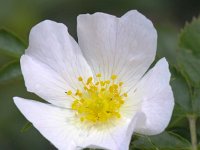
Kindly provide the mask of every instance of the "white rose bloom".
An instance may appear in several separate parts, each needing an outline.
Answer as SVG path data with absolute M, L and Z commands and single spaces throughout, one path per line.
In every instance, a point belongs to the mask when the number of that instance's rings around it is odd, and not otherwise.
M 76 41 L 69 35 L 67 27 L 63 24 L 54 22 L 49 20 L 43 21 L 31 29 L 29 40 L 29 46 L 24 54 L 21 58 L 21 67 L 25 82 L 28 91 L 36 94 L 48 102 L 48 104 L 16 97 L 13 98 L 16 105 L 22 113 L 34 126 L 37 130 L 57 148 L 61 150 L 73 150 L 87 148 L 99 148 L 113 150 L 128 150 L 131 138 L 134 132 L 147 135 L 152 135 L 160 133 L 167 127 L 171 117 L 174 104 L 173 94 L 169 84 L 170 78 L 170 74 L 167 61 L 163 58 L 151 69 L 147 71 L 154 60 L 156 52 L 157 38 L 157 33 L 151 21 L 135 10 L 131 10 L 120 18 L 104 13 L 100 13 L 79 15 L 77 19 L 78 45 Z

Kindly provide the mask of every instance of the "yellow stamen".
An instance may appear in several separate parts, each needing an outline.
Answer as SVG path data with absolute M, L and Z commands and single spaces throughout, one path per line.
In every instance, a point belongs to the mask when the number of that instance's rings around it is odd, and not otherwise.
M 113 74 L 111 77 L 112 80 L 115 80 L 117 77 L 118 76 Z
M 124 93 L 124 96 L 127 97 L 129 95 L 126 93 Z
M 72 95 L 72 90 L 71 92 L 70 90 L 65 93 L 68 95 Z
M 120 109 L 120 108 L 124 103 L 126 97 L 128 96 L 127 93 L 121 93 L 123 82 L 118 82 L 116 81 L 117 75 L 113 75 L 111 76 L 111 80 L 105 80 L 99 79 L 103 76 L 100 73 L 95 76 L 99 78 L 96 82 L 95 82 L 91 76 L 84 82 L 82 76 L 78 77 L 78 81 L 81 81 L 83 90 L 77 89 L 75 93 L 73 94 L 70 90 L 66 92 L 67 95 L 72 97 L 74 100 L 71 106 L 72 110 L 76 113 L 79 118 L 81 122 L 89 122 L 95 124 L 104 123 L 109 121 L 109 120 L 121 118 Z
M 95 75 L 97 76 L 96 77 L 100 78 L 101 76 L 101 74 L 99 73 Z
M 119 82 L 119 86 L 122 86 L 123 84 L 123 82 Z
M 83 81 L 83 79 L 81 76 L 79 77 L 78 78 L 79 81 Z
M 92 77 L 89 77 L 87 81 L 87 84 L 91 83 L 93 79 Z

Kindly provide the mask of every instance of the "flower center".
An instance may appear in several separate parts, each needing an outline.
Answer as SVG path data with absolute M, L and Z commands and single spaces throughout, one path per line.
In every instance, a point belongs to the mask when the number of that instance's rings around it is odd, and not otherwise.
M 117 77 L 117 75 L 112 75 L 109 80 L 102 80 L 101 78 L 101 74 L 96 74 L 97 79 L 95 82 L 92 77 L 89 77 L 85 82 L 82 77 L 78 77 L 79 82 L 81 82 L 83 90 L 77 89 L 74 93 L 70 90 L 66 92 L 67 95 L 72 97 L 74 100 L 72 103 L 71 107 L 73 111 L 75 111 L 76 114 L 79 118 L 81 122 L 98 123 L 104 123 L 112 119 L 116 119 L 121 117 L 120 112 L 120 108 L 124 103 L 125 98 L 127 97 L 127 93 L 122 93 L 122 90 L 123 82 L 118 82 L 116 81 Z

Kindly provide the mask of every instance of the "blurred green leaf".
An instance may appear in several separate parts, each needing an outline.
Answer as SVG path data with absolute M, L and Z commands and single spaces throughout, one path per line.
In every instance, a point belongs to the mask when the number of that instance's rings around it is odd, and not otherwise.
M 22 133 L 27 131 L 33 126 L 31 122 L 27 122 L 23 127 L 21 130 Z
M 11 56 L 17 58 L 18 58 L 23 54 L 26 47 L 24 43 L 17 37 L 9 32 L 3 29 L 1 29 L 0 32 L 0 54 Z
M 0 83 L 4 83 L 10 80 L 15 79 L 21 77 L 21 71 L 20 66 L 18 61 L 14 61 L 10 62 L 3 66 L 0 70 Z
M 173 80 L 171 82 L 172 89 L 174 94 L 175 102 L 178 106 L 181 106 L 177 108 L 179 108 L 179 112 L 176 112 L 183 115 L 187 115 L 185 114 L 192 112 L 191 106 L 192 106 L 191 102 L 190 99 L 191 101 L 189 90 L 189 88 L 186 81 L 182 75 L 177 69 L 173 67 L 173 68 L 171 67 L 172 78 Z
M 184 78 L 188 86 L 188 89 L 190 97 L 190 102 L 191 112 L 188 113 L 189 116 L 200 116 L 200 18 L 196 18 L 198 19 L 193 19 L 193 21 L 185 26 L 180 35 L 179 40 L 179 44 L 180 48 L 177 54 L 178 69 L 180 69 L 180 71 Z M 195 129 L 194 129 L 194 133 L 192 129 L 196 128 L 195 125 L 190 128 L 190 129 L 193 138 L 194 137 L 196 136 Z M 189 122 L 191 123 L 191 121 L 189 118 Z M 193 124 L 195 124 L 195 121 L 194 122 Z
M 182 126 L 183 125 L 182 122 L 183 120 L 187 119 L 186 116 L 186 112 L 182 109 L 184 108 L 180 108 L 182 107 L 176 103 L 173 111 L 172 117 L 170 123 L 168 127 L 170 128 L 178 126 Z
M 179 42 L 180 47 L 186 49 L 190 50 L 193 54 L 200 56 L 200 17 L 198 18 L 194 18 L 192 22 L 185 25 L 185 26 L 180 35 Z
M 195 88 L 194 90 L 194 94 L 193 105 L 193 109 L 196 115 L 200 117 L 200 88 Z
M 178 31 L 174 26 L 168 26 L 164 25 L 166 26 L 160 26 L 158 29 L 158 40 L 157 51 L 157 55 L 156 55 L 159 59 L 163 57 L 165 57 L 171 65 L 174 65 L 176 62 L 176 57 L 177 39 L 178 41 L 177 37 Z
M 136 148 L 146 150 L 182 150 L 186 150 L 190 148 L 190 144 L 187 140 L 180 136 L 172 132 L 167 132 L 167 131 L 155 136 L 140 136 L 130 144 L 133 144 L 131 145 L 132 149 Z
M 191 23 L 187 23 L 180 34 L 179 39 L 179 43 L 180 49 L 178 52 L 178 63 L 180 66 L 181 71 L 182 73 L 185 77 L 189 84 L 194 87 L 200 87 L 200 44 L 200 17 L 198 18 L 194 18 L 192 22 Z
M 170 67 L 170 70 L 172 75 L 172 79 L 170 83 L 172 87 L 173 92 L 175 100 L 175 105 L 171 121 L 169 126 L 170 128 L 179 125 L 179 121 L 180 123 L 183 119 L 187 119 L 187 115 L 191 113 L 192 111 L 192 104 L 190 95 L 189 90 L 189 88 L 186 81 L 180 72 L 174 67 Z
M 191 51 L 181 50 L 183 51 L 179 51 L 178 56 L 178 62 L 179 68 L 181 72 L 185 78 L 187 81 L 188 79 L 188 84 L 195 87 L 200 87 L 200 58 L 197 57 L 190 52 Z
M 199 145 L 200 143 L 200 119 L 198 120 L 197 121 L 197 134 L 199 138 Z

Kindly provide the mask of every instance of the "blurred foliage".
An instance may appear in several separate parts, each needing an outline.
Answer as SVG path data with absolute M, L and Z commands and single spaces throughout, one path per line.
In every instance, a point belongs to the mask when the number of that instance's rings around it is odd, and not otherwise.
M 182 149 L 186 150 L 187 149 L 189 150 L 190 146 L 190 145 L 189 141 L 188 141 L 179 135 L 172 132 L 167 132 L 167 131 L 155 136 L 143 136 L 139 135 L 137 138 L 133 139 L 132 145 L 129 146 L 133 148 L 131 149 L 138 148 L 136 149 L 149 150 L 173 150 Z
M 21 76 L 21 72 L 19 62 L 14 60 L 15 61 L 9 62 L 0 69 L 0 82 L 1 84 L 6 83 L 11 80 L 16 78 L 20 78 Z
M 40 149 L 55 149 L 46 139 L 42 137 L 36 129 L 32 127 L 20 113 L 14 105 L 12 97 L 17 96 L 33 99 L 39 99 L 36 95 L 26 92 L 20 69 L 19 59 L 28 45 L 28 37 L 31 27 L 37 23 L 45 19 L 51 19 L 56 21 L 65 23 L 68 27 L 71 34 L 76 38 L 76 16 L 82 13 L 91 13 L 99 11 L 110 13 L 114 15 L 120 16 L 131 9 L 136 9 L 152 20 L 158 32 L 158 43 L 157 60 L 165 56 L 170 64 L 170 68 L 172 76 L 171 83 L 174 94 L 176 104 L 170 124 L 166 131 L 158 135 L 152 136 L 134 135 L 129 149 L 142 150 L 173 150 L 177 149 L 184 150 L 191 149 L 190 128 L 188 118 L 195 115 L 196 127 L 196 131 L 199 149 L 200 149 L 200 61 L 200 18 L 198 18 L 200 11 L 200 0 L 194 0 L 189 1 L 185 0 L 157 0 L 153 1 L 145 0 L 59 0 L 55 1 L 51 0 L 0 0 L 0 89 L 0 149 L 7 150 L 16 150 L 27 149 L 31 150 Z M 184 25 L 187 20 L 188 22 Z
M 196 56 L 200 57 L 200 41 L 199 43 L 200 36 L 200 18 L 193 18 L 193 19 L 192 23 L 187 23 L 183 30 L 182 31 L 180 35 L 179 42 L 180 47 L 183 48 L 187 49 L 194 55 L 198 55 Z
M 3 29 L 1 29 L 0 32 L 0 54 L 5 55 L 7 55 L 13 57 L 18 58 L 23 54 L 24 50 L 26 47 L 17 37 L 7 31 Z

